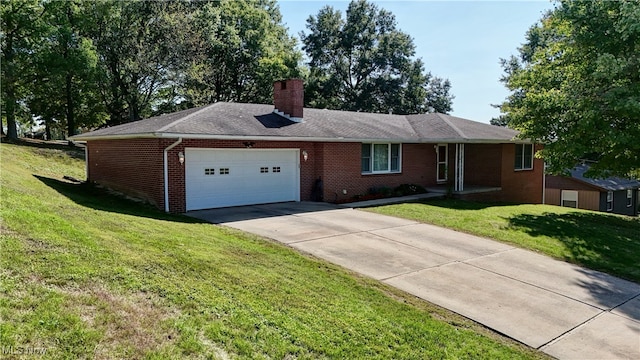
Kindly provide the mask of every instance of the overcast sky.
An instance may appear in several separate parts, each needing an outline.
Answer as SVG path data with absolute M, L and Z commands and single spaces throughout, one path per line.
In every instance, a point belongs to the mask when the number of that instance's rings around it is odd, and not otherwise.
M 548 0 L 526 1 L 437 1 L 416 0 L 412 1 L 373 1 L 380 7 L 392 12 L 396 18 L 399 29 L 411 36 L 416 47 L 416 56 L 423 59 L 426 69 L 436 76 L 447 78 L 453 83 L 451 91 L 455 96 L 452 115 L 488 123 L 491 118 L 499 116 L 499 110 L 489 105 L 501 103 L 508 93 L 499 79 L 503 72 L 499 64 L 499 59 L 508 57 L 517 52 L 517 48 L 524 42 L 526 30 L 539 20 L 545 11 L 553 8 L 553 4 Z M 319 9 L 328 4 L 344 13 L 350 1 L 278 0 L 283 19 L 291 34 L 297 38 L 300 31 L 306 31 L 306 19 L 311 15 L 316 15 Z

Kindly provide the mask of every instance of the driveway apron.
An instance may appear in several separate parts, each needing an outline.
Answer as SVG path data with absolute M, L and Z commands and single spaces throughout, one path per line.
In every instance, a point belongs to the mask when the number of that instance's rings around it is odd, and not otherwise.
M 640 359 L 640 285 L 599 272 L 590 270 L 487 239 L 417 222 L 321 203 L 300 202 L 195 211 L 187 215 L 263 236 L 381 281 L 469 318 L 523 343 L 560 359 Z

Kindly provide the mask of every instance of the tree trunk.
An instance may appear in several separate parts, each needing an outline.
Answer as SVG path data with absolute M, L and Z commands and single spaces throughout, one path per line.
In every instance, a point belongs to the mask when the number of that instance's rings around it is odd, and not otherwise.
M 74 109 L 72 89 L 72 81 L 73 75 L 69 73 L 66 76 L 66 107 L 67 127 L 67 131 L 68 137 L 75 135 L 75 128 Z
M 15 89 L 15 84 L 16 80 L 14 76 L 14 54 L 12 37 L 8 37 L 5 50 L 5 85 L 4 83 L 5 91 L 5 109 L 7 121 L 7 137 L 10 139 L 18 139 L 17 128 L 15 117 L 16 100 Z

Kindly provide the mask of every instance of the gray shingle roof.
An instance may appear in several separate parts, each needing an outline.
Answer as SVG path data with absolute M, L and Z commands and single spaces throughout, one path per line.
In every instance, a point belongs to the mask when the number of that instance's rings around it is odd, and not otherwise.
M 589 170 L 589 164 L 583 164 L 578 166 L 570 171 L 571 177 L 581 181 L 595 186 L 608 191 L 615 191 L 640 188 L 640 181 L 635 180 L 631 179 L 626 179 L 614 177 L 603 179 L 596 179 L 585 177 L 584 175 L 587 170 Z
M 74 136 L 73 140 L 85 140 L 130 137 L 175 137 L 222 138 L 302 140 L 317 141 L 378 141 L 427 142 L 513 142 L 517 131 L 442 114 L 433 113 L 416 115 L 397 115 L 304 108 L 304 122 L 293 122 L 273 112 L 273 105 L 218 102 L 214 104 L 155 117 Z

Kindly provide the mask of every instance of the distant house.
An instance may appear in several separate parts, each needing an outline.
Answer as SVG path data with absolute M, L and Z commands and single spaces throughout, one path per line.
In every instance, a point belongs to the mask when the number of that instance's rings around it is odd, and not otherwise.
M 640 204 L 640 181 L 619 178 L 595 179 L 584 177 L 585 172 L 589 169 L 589 164 L 584 164 L 572 169 L 569 176 L 558 176 L 546 175 L 545 188 L 545 203 L 555 205 L 627 215 L 638 216 Z
M 533 156 L 537 146 L 528 141 L 515 139 L 517 131 L 442 114 L 395 115 L 303 108 L 303 82 L 297 78 L 274 83 L 274 105 L 222 102 L 73 136 L 73 140 L 87 142 L 87 180 L 146 200 L 167 212 L 183 212 L 191 210 L 286 201 L 317 200 L 345 202 L 374 188 L 414 184 L 451 192 L 461 197 L 528 203 L 542 203 L 543 163 Z

